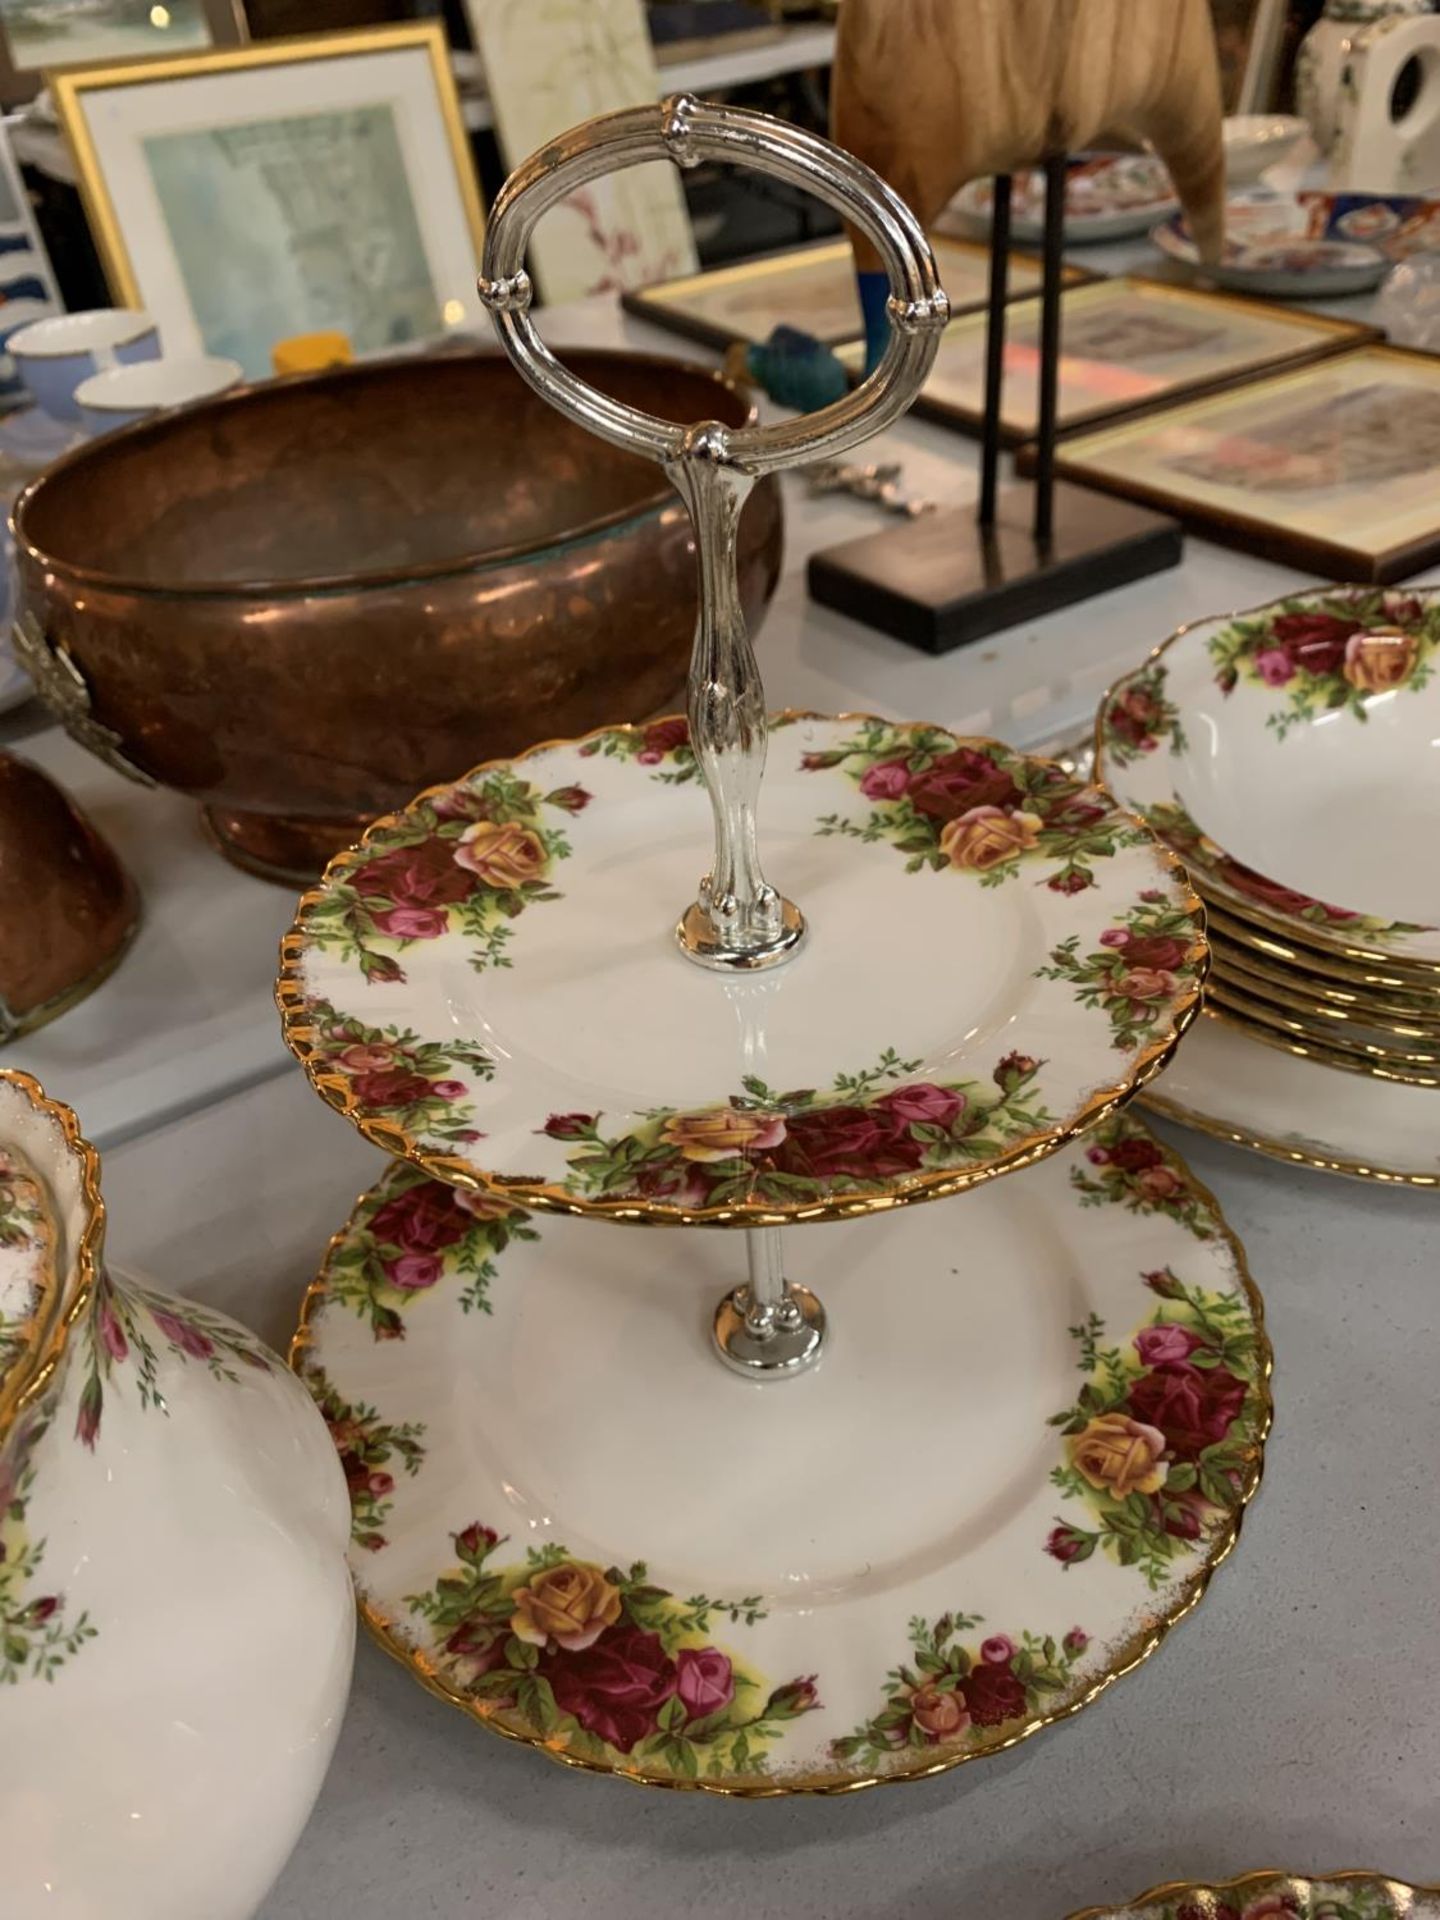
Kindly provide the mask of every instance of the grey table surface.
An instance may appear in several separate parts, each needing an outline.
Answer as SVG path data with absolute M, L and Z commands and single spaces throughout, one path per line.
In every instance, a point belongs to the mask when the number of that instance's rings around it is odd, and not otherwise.
M 936 1780 L 830 1800 L 729 1803 L 577 1776 L 496 1738 L 423 1693 L 406 1673 L 364 1642 L 334 1765 L 309 1826 L 259 1920 L 414 1920 L 465 1915 L 620 1920 L 645 1912 L 709 1916 L 961 1916 L 965 1920 L 1057 1920 L 1089 1902 L 1121 1899 L 1165 1877 L 1230 1874 L 1265 1864 L 1317 1870 L 1369 1864 L 1406 1879 L 1440 1879 L 1440 1517 L 1435 1486 L 1440 1444 L 1440 1208 L 1435 1195 L 1325 1179 L 1172 1132 L 1246 1243 L 1274 1332 L 1278 1420 L 1263 1488 L 1236 1551 L 1200 1607 L 1145 1666 L 1078 1716 L 1007 1753 Z M 287 1069 L 111 1149 L 104 1165 L 114 1259 L 234 1313 L 283 1349 L 327 1239 L 383 1163 Z M 1285 592 L 1300 576 L 1191 538 L 1183 567 L 937 661 L 914 654 L 804 600 L 804 552 L 881 524 L 855 501 L 804 502 L 790 482 L 790 559 L 762 644 L 773 702 L 885 710 L 1029 738 L 1089 711 L 1117 656 L 1129 662 L 1181 620 Z M 907 421 L 869 457 L 904 457 L 913 489 L 956 503 L 973 496 L 974 444 Z M 602 307 L 555 319 L 557 338 L 631 341 L 696 356 Z M 265 1021 L 274 938 L 257 922 L 247 991 Z M 1124 270 L 1127 250 L 1106 249 L 1094 264 Z

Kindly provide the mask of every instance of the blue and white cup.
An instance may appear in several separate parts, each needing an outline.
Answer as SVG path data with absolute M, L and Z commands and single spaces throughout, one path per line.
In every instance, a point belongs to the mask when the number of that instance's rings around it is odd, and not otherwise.
M 13 333 L 4 345 L 41 410 L 55 420 L 76 424 L 81 417 L 75 395 L 80 384 L 100 371 L 158 359 L 160 351 L 159 334 L 154 322 L 143 311 L 124 309 L 94 309 L 39 319 Z
M 107 432 L 147 417 L 157 411 L 221 393 L 243 382 L 243 367 L 231 359 L 204 355 L 160 359 L 103 370 L 82 381 L 74 396 L 83 429 L 92 435 Z

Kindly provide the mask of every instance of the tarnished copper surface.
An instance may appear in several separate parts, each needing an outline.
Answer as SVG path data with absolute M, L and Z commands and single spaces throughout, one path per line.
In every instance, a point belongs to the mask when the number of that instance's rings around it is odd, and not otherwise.
M 133 883 L 109 846 L 84 815 L 46 774 L 14 754 L 0 751 L 0 1042 L 37 1027 L 70 1007 L 104 979 L 122 955 L 138 923 L 138 898 Z
M 272 878 L 307 879 L 370 818 L 480 761 L 671 706 L 685 675 L 696 610 L 692 537 L 683 507 L 656 468 L 573 427 L 527 388 L 500 354 L 470 353 L 365 365 L 245 388 L 106 437 L 62 459 L 23 494 L 15 510 L 21 615 L 32 617 L 61 666 L 51 683 L 69 685 L 68 658 L 89 696 L 85 727 L 145 774 L 196 797 L 225 852 Z M 675 419 L 743 423 L 750 407 L 735 388 L 697 366 L 642 354 L 587 351 L 564 356 L 585 380 L 623 400 Z M 773 478 L 756 487 L 741 526 L 740 578 L 747 615 L 755 623 L 778 581 L 782 539 L 780 495 Z

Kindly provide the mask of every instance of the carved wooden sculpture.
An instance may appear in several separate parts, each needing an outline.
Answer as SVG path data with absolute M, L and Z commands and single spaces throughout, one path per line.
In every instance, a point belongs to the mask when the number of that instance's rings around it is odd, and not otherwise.
M 831 109 L 833 138 L 875 169 L 902 194 L 927 227 L 966 182 L 1088 147 L 1150 141 L 1170 172 L 1203 259 L 1218 259 L 1223 233 L 1224 173 L 1219 75 L 1209 0 L 845 0 L 840 12 Z M 856 266 L 863 276 L 879 268 L 863 236 L 854 235 Z
M 1208 0 L 843 0 L 832 90 L 833 137 L 895 186 L 928 228 L 962 185 L 994 174 L 984 421 L 975 519 L 943 512 L 812 558 L 808 576 L 814 597 L 932 651 L 943 651 L 1179 562 L 1180 528 L 1160 515 L 1055 483 L 1066 155 L 1085 147 L 1150 142 L 1168 168 L 1203 259 L 1218 260 L 1224 228 L 1224 164 L 1218 63 Z M 1012 173 L 1042 163 L 1046 192 L 1033 486 L 998 487 Z M 863 237 L 852 232 L 870 370 L 879 362 L 888 338 L 888 280 Z

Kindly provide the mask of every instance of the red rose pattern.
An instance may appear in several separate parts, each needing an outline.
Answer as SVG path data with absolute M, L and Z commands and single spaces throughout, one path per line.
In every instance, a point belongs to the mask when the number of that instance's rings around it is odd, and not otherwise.
M 650 724 L 645 730 L 644 737 L 646 748 L 663 753 L 673 751 L 689 742 L 688 720 L 683 716 L 673 716 Z
M 1151 691 L 1139 686 L 1126 689 L 1111 703 L 1107 716 L 1108 729 L 1113 736 L 1137 752 L 1152 752 L 1158 743 L 1159 727 L 1163 720 L 1163 707 Z
M 541 1660 L 540 1671 L 548 1678 L 558 1708 L 578 1721 L 581 1726 L 621 1752 L 628 1753 L 655 1729 L 659 1710 L 677 1689 L 677 1671 L 658 1634 L 631 1625 L 617 1628 L 582 1650 L 553 1649 Z
M 363 1106 L 394 1110 L 404 1109 L 415 1105 L 431 1096 L 432 1082 L 404 1066 L 397 1066 L 382 1071 L 358 1075 L 352 1081 L 352 1091 L 358 1103 Z
M 1278 616 L 1271 625 L 1271 642 L 1285 651 L 1297 667 L 1317 676 L 1338 673 L 1344 663 L 1347 640 L 1362 629 L 1362 621 L 1316 611 L 1288 613 Z
M 1108 1149 L 1108 1164 L 1116 1166 L 1128 1173 L 1138 1173 L 1161 1164 L 1163 1160 L 1163 1151 L 1156 1142 L 1142 1137 L 1132 1137 L 1118 1141 Z
M 961 747 L 937 760 L 931 767 L 909 778 L 908 797 L 915 810 L 939 822 L 948 822 L 979 806 L 1014 807 L 1021 801 L 1021 791 L 1010 773 L 977 749 Z
M 1172 1452 L 1180 1459 L 1193 1460 L 1208 1446 L 1223 1440 L 1242 1409 L 1246 1395 L 1246 1384 L 1222 1365 L 1200 1369 L 1189 1363 L 1156 1365 L 1134 1383 L 1127 1397 L 1130 1414 L 1163 1433 Z
M 734 1680 L 731 1660 L 716 1648 L 684 1649 L 676 1654 L 676 1692 L 691 1720 L 703 1719 L 729 1706 L 734 1697 Z
M 377 1243 L 396 1246 L 403 1253 L 436 1253 L 459 1242 L 472 1227 L 474 1218 L 460 1205 L 454 1190 L 439 1181 L 427 1181 L 391 1196 L 373 1215 L 369 1227 Z
M 437 907 L 467 900 L 476 885 L 476 877 L 453 860 L 454 841 L 432 837 L 413 847 L 395 849 L 379 855 L 356 870 L 352 883 L 362 898 L 378 898 L 399 907 Z
M 980 1726 L 992 1726 L 1024 1716 L 1027 1710 L 1027 1697 L 1024 1684 L 1008 1666 L 981 1663 L 973 1667 L 962 1683 L 966 1705 L 974 1722 Z
M 912 1137 L 908 1121 L 878 1104 L 870 1109 L 842 1106 L 817 1108 L 790 1116 L 784 1141 L 768 1157 L 783 1171 L 825 1179 L 840 1176 L 860 1178 L 889 1178 L 918 1170 L 925 1153 L 925 1141 Z

